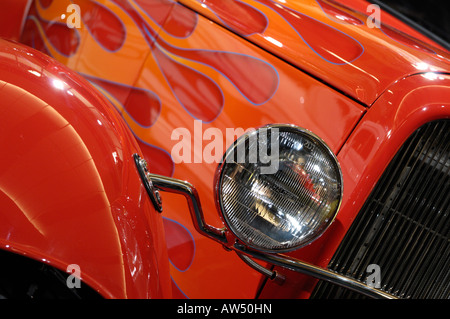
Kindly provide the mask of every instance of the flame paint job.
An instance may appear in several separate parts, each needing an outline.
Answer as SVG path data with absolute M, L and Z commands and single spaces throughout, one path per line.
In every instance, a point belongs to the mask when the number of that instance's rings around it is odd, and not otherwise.
M 364 23 L 362 20 L 356 17 L 344 7 L 343 7 L 338 3 L 321 0 L 316 0 L 316 1 L 327 16 L 331 19 L 333 19 L 338 22 L 351 24 L 356 25 L 363 25 Z
M 219 0 L 118 0 L 78 1 L 83 13 L 80 29 L 60 30 L 65 21 L 60 17 L 71 0 L 39 0 L 34 2 L 26 19 L 21 41 L 48 54 L 82 75 L 104 94 L 121 114 L 136 138 L 152 172 L 190 181 L 198 190 L 207 222 L 216 227 L 222 227 L 213 198 L 213 181 L 217 163 L 179 163 L 169 154 L 178 141 L 171 138 L 174 128 L 185 128 L 199 139 L 209 128 L 219 128 L 225 134 L 226 128 L 243 128 L 258 127 L 271 123 L 291 123 L 311 130 L 323 139 L 338 156 L 344 173 L 344 200 L 341 211 L 330 229 L 314 243 L 293 253 L 296 257 L 326 267 L 340 240 L 387 163 L 399 146 L 415 128 L 431 117 L 449 117 L 448 94 L 436 92 L 438 84 L 416 73 L 449 72 L 449 56 L 438 48 L 407 35 L 415 33 L 397 21 L 386 18 L 398 31 L 385 24 L 379 29 L 367 28 L 366 3 L 359 0 L 344 0 L 350 7 L 328 0 L 281 1 Z M 167 241 L 173 296 L 181 298 L 253 298 L 262 281 L 261 276 L 242 262 L 238 257 L 218 247 L 216 243 L 196 233 L 190 219 L 186 203 L 176 195 L 164 194 L 164 229 L 170 235 Z M 279 270 L 288 277 L 283 287 L 269 281 L 262 292 L 261 297 L 308 297 L 316 282 L 310 278 L 284 270 Z M 435 104 L 424 110 L 427 94 L 435 94 Z M 422 88 L 417 98 L 404 100 L 413 89 Z M 448 91 L 447 75 L 438 83 Z M 195 119 L 202 120 L 201 129 L 196 131 Z M 210 141 L 204 140 L 200 150 Z M 65 35 L 61 42 L 54 40 Z
M 410 26 L 404 23 L 397 18 L 384 11 L 382 11 L 380 18 L 384 25 L 390 26 L 401 32 L 410 36 L 420 41 L 428 44 L 434 47 L 440 48 L 442 50 L 447 51 L 432 40 Z M 336 0 L 326 0 L 329 2 L 334 4 L 332 5 L 343 7 L 349 10 L 355 11 L 361 13 L 372 13 L 372 11 L 368 10 L 367 11 L 368 7 L 371 3 L 365 0 L 339 0 L 337 3 Z
M 222 129 L 225 140 L 225 129 L 229 127 L 251 128 L 271 123 L 291 122 L 309 128 L 326 140 L 335 151 L 339 149 L 365 109 L 359 104 L 330 90 L 327 86 L 309 77 L 257 47 L 249 46 L 247 42 L 205 19 L 191 10 L 172 1 L 133 1 L 115 0 L 95 2 L 123 22 L 111 25 L 120 29 L 124 25 L 126 37 L 119 51 L 106 50 L 85 24 L 82 18 L 82 28 L 77 31 L 81 47 L 70 56 L 62 55 L 48 38 L 48 31 L 41 25 L 36 29 L 24 29 L 22 41 L 38 48 L 79 72 L 108 97 L 125 119 L 137 138 L 144 154 L 149 160 L 151 171 L 188 180 L 196 185 L 209 220 L 216 224 L 220 223 L 213 199 L 213 182 L 216 163 L 202 164 L 174 164 L 170 156 L 171 149 L 178 141 L 171 139 L 172 130 L 181 127 L 194 132 L 194 119 L 202 119 L 202 133 L 212 127 Z M 191 232 L 196 248 L 191 267 L 181 273 L 172 261 L 171 275 L 180 294 L 191 298 L 209 296 L 214 297 L 253 297 L 258 287 L 260 276 L 234 256 L 194 232 L 184 200 L 164 194 L 164 216 L 182 225 Z M 70 1 L 49 1 L 45 8 L 38 0 L 26 20 L 60 22 L 61 9 Z M 218 275 L 222 276 L 225 286 L 209 285 Z M 335 130 L 320 126 L 326 115 L 332 115 L 326 119 Z M 222 260 L 204 269 L 204 265 L 210 260 Z M 116 31 L 104 28 L 104 37 Z M 103 16 L 99 15 L 91 18 L 100 23 Z M 243 284 L 238 293 L 231 288 Z M 169 228 L 176 224 L 166 223 Z M 235 271 L 227 271 L 231 266 Z M 84 5 L 80 2 L 81 12 Z
M 211 1 L 198 1 L 204 6 L 211 10 L 221 22 L 244 36 L 260 33 L 264 33 L 269 23 L 267 18 L 262 11 L 244 2 L 238 1 L 226 1 L 215 0 Z
M 368 3 L 364 1 L 343 1 L 350 4 L 357 3 L 358 12 L 331 0 L 305 0 L 301 1 L 287 0 L 283 1 L 265 0 L 254 1 L 246 0 L 238 0 L 262 12 L 267 18 L 269 22 L 264 32 L 248 35 L 233 27 L 241 21 L 246 21 L 246 17 L 237 11 L 233 15 L 235 22 L 224 23 L 211 4 L 220 1 L 212 0 L 180 0 L 180 2 L 222 25 L 243 36 L 248 40 L 277 55 L 301 69 L 324 80 L 331 85 L 367 105 L 373 104 L 376 98 L 394 82 L 406 75 L 420 72 L 416 67 L 417 62 L 426 60 L 431 70 L 445 72 L 448 68 L 448 58 L 445 53 L 404 33 L 393 30 L 382 23 L 382 28 L 369 28 L 366 22 L 368 18 L 366 11 Z M 223 1 L 222 8 L 227 4 L 228 10 L 232 10 L 235 0 Z M 381 21 L 388 15 L 383 13 Z M 411 30 L 402 26 L 401 30 Z M 395 27 L 400 25 L 397 20 Z M 391 18 L 385 20 L 391 22 Z

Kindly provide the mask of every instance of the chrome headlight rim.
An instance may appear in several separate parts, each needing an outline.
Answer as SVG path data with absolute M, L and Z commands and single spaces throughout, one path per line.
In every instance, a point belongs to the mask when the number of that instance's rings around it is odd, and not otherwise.
M 342 171 L 337 157 L 325 141 L 316 134 L 309 130 L 293 124 L 269 124 L 246 133 L 239 137 L 229 146 L 217 168 L 214 179 L 214 194 L 216 206 L 220 217 L 225 226 L 229 236 L 230 232 L 235 242 L 239 241 L 245 246 L 254 250 L 269 254 L 276 253 L 284 253 L 294 251 L 309 245 L 322 236 L 335 220 L 340 210 L 342 204 L 344 184 Z M 339 180 L 340 189 L 339 194 L 339 201 L 332 217 L 328 222 L 326 226 L 302 244 L 286 248 L 268 249 L 254 244 L 242 238 L 237 233 L 225 212 L 221 187 L 223 178 L 223 173 L 226 163 L 227 157 L 233 152 L 236 147 L 243 139 L 247 140 L 255 135 L 259 134 L 261 129 L 275 129 L 284 130 L 300 134 L 316 143 L 325 153 L 331 160 L 336 169 L 337 176 Z

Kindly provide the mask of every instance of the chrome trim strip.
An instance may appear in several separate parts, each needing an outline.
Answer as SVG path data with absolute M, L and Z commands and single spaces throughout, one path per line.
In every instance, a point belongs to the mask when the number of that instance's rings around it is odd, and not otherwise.
M 249 256 L 269 263 L 278 266 L 302 273 L 318 279 L 327 281 L 345 288 L 355 291 L 371 298 L 384 299 L 398 299 L 395 296 L 375 288 L 373 288 L 361 282 L 334 272 L 290 257 L 277 254 L 270 254 L 247 250 L 245 246 L 237 244 L 235 244 L 234 248 L 241 253 Z
M 372 298 L 377 298 L 398 299 L 395 296 L 375 288 L 369 286 L 364 283 L 317 266 L 301 261 L 285 255 L 264 253 L 248 249 L 246 246 L 238 243 L 233 244 L 228 242 L 225 229 L 217 229 L 205 223 L 203 214 L 197 192 L 194 186 L 187 182 L 176 179 L 154 174 L 147 174 L 154 186 L 159 190 L 183 195 L 187 200 L 192 220 L 197 231 L 210 238 L 241 254 L 267 262 L 271 264 L 302 273 L 318 279 L 327 281 L 357 292 Z

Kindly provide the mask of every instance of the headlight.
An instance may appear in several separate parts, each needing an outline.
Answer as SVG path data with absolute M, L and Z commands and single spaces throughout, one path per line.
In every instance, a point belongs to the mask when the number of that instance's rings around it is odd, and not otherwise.
M 342 178 L 340 168 L 336 158 L 324 142 L 310 131 L 289 125 L 272 125 L 264 127 L 242 136 L 228 149 L 220 166 L 216 178 L 216 199 L 224 220 L 231 232 L 245 244 L 253 248 L 268 252 L 276 252 L 293 250 L 311 242 L 322 234 L 335 218 L 342 198 Z

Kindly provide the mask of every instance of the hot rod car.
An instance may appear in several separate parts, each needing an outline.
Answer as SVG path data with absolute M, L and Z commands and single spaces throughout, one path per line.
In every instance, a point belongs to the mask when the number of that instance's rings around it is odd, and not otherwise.
M 3 0 L 0 5 L 0 94 L 0 297 L 212 298 L 450 298 L 449 191 L 450 57 L 446 38 L 429 31 L 381 1 L 339 0 Z

